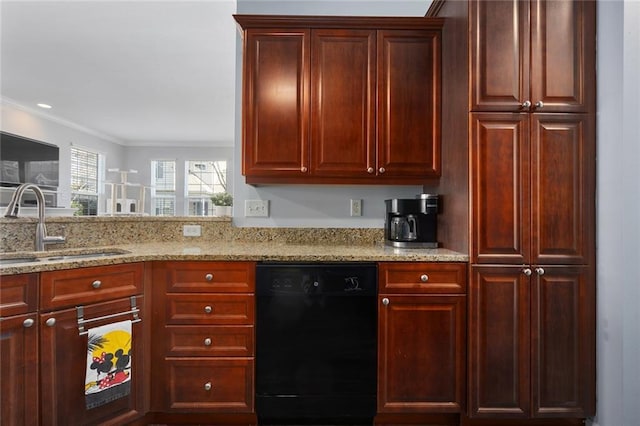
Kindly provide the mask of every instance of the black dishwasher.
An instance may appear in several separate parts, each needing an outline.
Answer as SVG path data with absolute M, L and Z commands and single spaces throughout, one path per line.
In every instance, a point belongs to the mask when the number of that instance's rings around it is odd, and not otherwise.
M 377 266 L 373 263 L 258 263 L 256 281 L 256 410 L 260 424 L 371 424 L 376 411 L 377 319 Z

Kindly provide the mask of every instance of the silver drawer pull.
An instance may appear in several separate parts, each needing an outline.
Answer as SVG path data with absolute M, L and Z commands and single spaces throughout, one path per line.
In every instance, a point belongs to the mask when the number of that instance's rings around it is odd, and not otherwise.
M 210 382 L 208 382 L 204 384 L 204 388 L 206 391 L 210 391 L 212 388 L 212 383 Z
M 213 280 L 213 274 L 209 273 L 205 275 L 205 280 L 210 282 L 211 281 Z
M 56 323 L 56 319 L 54 318 L 50 318 L 46 320 L 45 324 L 50 327 L 53 327 Z
M 95 280 L 94 282 L 93 280 L 92 286 L 95 290 L 96 289 L 100 288 L 102 283 L 101 282 L 100 280 Z
M 33 326 L 34 324 L 34 320 L 30 318 L 23 320 L 23 327 L 25 328 L 29 328 Z
M 387 305 L 390 303 L 389 299 L 385 297 L 385 298 L 382 299 L 382 304 L 386 306 Z
M 204 311 L 205 313 L 210 314 L 213 310 L 212 306 L 205 306 Z
M 429 278 L 427 274 L 422 274 L 420 278 L 421 281 L 423 282 L 427 282 Z
M 204 345 L 207 346 L 211 346 L 212 342 L 213 341 L 209 338 L 206 338 L 204 341 Z

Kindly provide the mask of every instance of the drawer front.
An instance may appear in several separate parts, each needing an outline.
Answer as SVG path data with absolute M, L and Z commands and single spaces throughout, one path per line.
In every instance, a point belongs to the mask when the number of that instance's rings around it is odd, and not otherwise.
M 167 292 L 183 293 L 188 292 L 214 292 L 237 293 L 253 293 L 255 288 L 255 262 L 216 262 L 203 261 L 199 262 L 165 262 L 167 274 Z
M 397 262 L 381 262 L 379 266 L 379 293 L 416 293 L 457 294 L 466 293 L 466 263 L 431 263 Z
M 166 326 L 165 331 L 165 356 L 230 356 L 249 357 L 254 356 L 254 327 L 250 325 L 243 325 L 239 326 Z
M 224 325 L 253 325 L 255 318 L 255 303 L 253 295 L 243 294 L 171 294 L 166 296 L 166 324 L 171 325 L 213 324 Z
M 64 307 L 93 303 L 135 295 L 143 292 L 143 273 L 144 267 L 142 263 L 135 263 L 131 264 L 123 264 L 98 267 L 82 268 L 59 271 L 41 272 L 40 301 L 41 309 L 56 309 Z
M 34 273 L 32 274 L 25 274 L 4 276 L 0 277 L 0 317 L 4 317 L 37 311 L 38 295 L 38 274 Z
M 165 396 L 167 410 L 198 412 L 254 412 L 253 358 L 213 358 L 209 359 L 193 358 L 183 358 L 166 360 L 168 384 L 168 391 Z

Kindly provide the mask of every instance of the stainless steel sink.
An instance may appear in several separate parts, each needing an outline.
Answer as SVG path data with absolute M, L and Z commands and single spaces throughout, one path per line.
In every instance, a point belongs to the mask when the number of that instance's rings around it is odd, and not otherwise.
M 37 262 L 40 260 L 36 257 L 31 256 L 29 257 L 22 257 L 8 258 L 4 258 L 0 259 L 0 266 L 5 265 L 10 265 L 20 263 L 26 263 Z
M 0 258 L 0 266 L 10 265 L 22 263 L 47 262 L 50 261 L 67 261 L 84 259 L 108 257 L 130 253 L 128 251 L 120 250 L 115 250 L 110 250 L 79 253 L 74 254 L 72 253 L 66 254 L 62 253 L 49 256 L 34 256 L 30 255 L 26 256 L 17 256 L 11 257 L 10 255 L 6 257 Z
M 76 260 L 80 259 L 93 258 L 107 257 L 125 254 L 129 252 L 118 250 L 113 250 L 109 251 L 105 251 L 90 253 L 66 254 L 55 255 L 41 258 L 39 260 L 46 261 Z

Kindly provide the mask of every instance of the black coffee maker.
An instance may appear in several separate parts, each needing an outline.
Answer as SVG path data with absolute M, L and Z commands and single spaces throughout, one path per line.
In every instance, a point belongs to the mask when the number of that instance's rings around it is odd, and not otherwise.
M 385 245 L 402 248 L 437 248 L 437 220 L 439 195 L 435 194 L 420 194 L 414 199 L 393 199 L 385 200 L 386 207 L 385 226 Z

